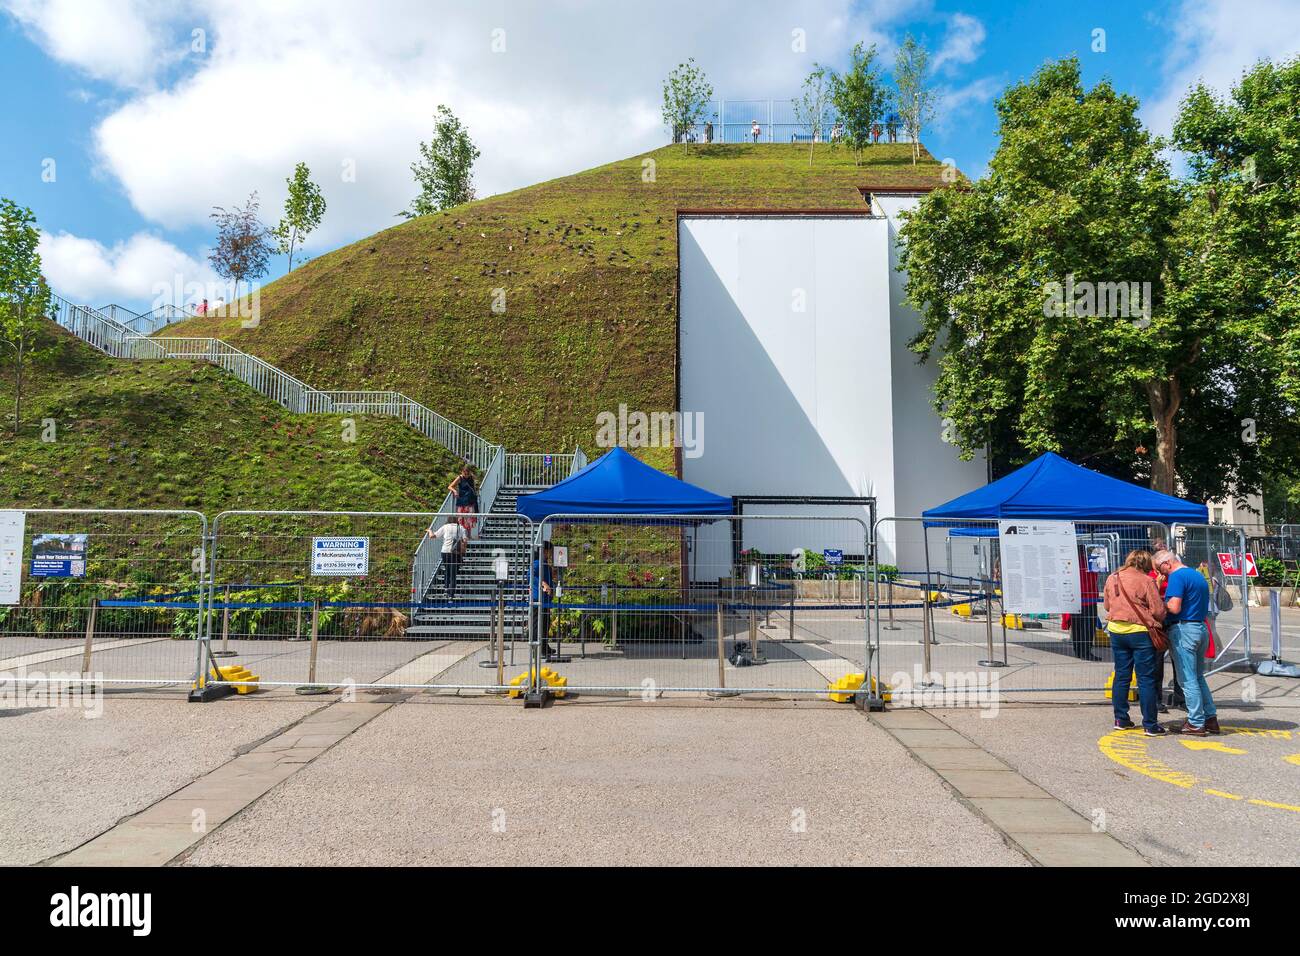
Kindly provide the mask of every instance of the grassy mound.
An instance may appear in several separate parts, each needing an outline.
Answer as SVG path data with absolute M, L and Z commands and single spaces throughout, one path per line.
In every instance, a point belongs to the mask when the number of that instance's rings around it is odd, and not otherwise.
M 914 168 L 908 145 L 869 146 L 859 167 L 846 150 L 820 146 L 810 168 L 807 145 L 744 144 L 662 149 L 411 221 L 317 258 L 262 290 L 260 327 L 242 330 L 239 318 L 214 315 L 181 322 L 163 334 L 218 336 L 283 368 L 318 388 L 395 388 L 513 451 L 562 451 L 578 443 L 591 449 L 598 414 L 626 403 L 633 409 L 654 411 L 674 409 L 676 356 L 675 321 L 677 274 L 675 211 L 681 208 L 862 208 L 861 186 L 929 186 L 939 183 L 941 167 L 930 156 Z
M 362 416 L 293 415 L 212 366 L 182 361 L 127 361 L 108 358 L 51 325 L 57 353 L 53 361 L 29 372 L 19 438 L 12 437 L 13 368 L 0 368 L 0 499 L 9 506 L 52 507 L 190 508 L 212 515 L 224 509 L 428 510 L 440 506 L 457 465 L 452 456 L 397 419 Z M 344 418 L 355 421 L 355 442 L 344 441 Z M 43 420 L 54 422 L 54 441 L 43 441 Z

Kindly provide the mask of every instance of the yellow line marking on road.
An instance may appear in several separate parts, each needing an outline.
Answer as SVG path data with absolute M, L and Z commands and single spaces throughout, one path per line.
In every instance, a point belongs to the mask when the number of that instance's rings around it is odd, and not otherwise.
M 1112 760 L 1137 772 L 1157 780 L 1185 788 L 1193 788 L 1197 782 L 1195 775 L 1177 770 L 1151 756 L 1148 751 L 1145 737 L 1137 729 L 1113 732 L 1099 739 L 1099 749 Z
M 1203 789 L 1205 793 L 1234 800 L 1240 800 L 1244 799 L 1242 796 L 1223 791 L 1222 791 L 1207 787 Z
M 1287 810 L 1300 813 L 1300 806 L 1291 805 L 1256 799 L 1252 799 L 1247 802 L 1256 805 Z
M 1293 755 L 1286 756 L 1282 759 L 1286 762 L 1298 765 L 1300 765 L 1300 754 L 1295 754 Z
M 1231 754 L 1244 754 L 1248 751 L 1239 748 L 1231 747 L 1217 741 L 1195 740 L 1180 740 L 1179 742 L 1186 748 L 1190 750 L 1197 751 L 1207 750 Z

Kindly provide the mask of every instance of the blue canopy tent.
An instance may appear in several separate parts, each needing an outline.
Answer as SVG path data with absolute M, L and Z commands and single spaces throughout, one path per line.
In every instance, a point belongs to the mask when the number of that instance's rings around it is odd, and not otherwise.
M 975 519 L 1030 518 L 1063 520 L 1208 524 L 1207 507 L 1107 476 L 1075 464 L 1049 451 L 1028 464 L 996 481 L 922 513 L 929 527 L 949 526 L 953 535 L 997 536 L 997 529 L 992 527 L 964 528 L 956 527 L 941 519 Z
M 720 516 L 733 514 L 733 500 L 675 478 L 639 461 L 622 448 L 615 448 L 575 474 L 544 491 L 518 497 L 516 511 L 536 522 L 555 515 L 607 515 Z

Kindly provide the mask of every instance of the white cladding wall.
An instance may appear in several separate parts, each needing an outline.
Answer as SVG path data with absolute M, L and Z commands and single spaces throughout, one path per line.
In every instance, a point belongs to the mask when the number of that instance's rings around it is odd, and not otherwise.
M 703 414 L 703 454 L 682 459 L 685 480 L 726 495 L 876 496 L 878 516 L 912 513 L 984 484 L 984 463 L 962 463 L 940 437 L 940 424 L 929 404 L 932 369 L 918 366 L 905 344 L 916 329 L 916 314 L 901 308 L 901 279 L 894 271 L 894 223 L 892 217 L 797 216 L 684 216 L 679 220 L 681 409 Z M 845 528 L 834 529 L 835 542 L 808 540 L 811 526 L 803 522 L 800 531 L 749 524 L 744 545 L 771 551 L 841 545 Z M 700 568 L 729 565 L 730 543 L 722 533 L 700 535 Z M 868 516 L 866 509 L 780 506 L 781 513 Z M 891 541 L 882 541 L 882 560 L 909 562 L 919 556 L 894 555 Z

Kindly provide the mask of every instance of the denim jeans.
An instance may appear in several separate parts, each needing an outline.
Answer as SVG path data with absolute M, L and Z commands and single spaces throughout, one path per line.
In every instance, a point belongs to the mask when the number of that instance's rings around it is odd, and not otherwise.
M 1129 721 L 1129 692 L 1131 674 L 1136 673 L 1140 706 L 1143 726 L 1149 730 L 1155 728 L 1158 718 L 1158 696 L 1156 684 L 1156 655 L 1148 633 L 1142 632 L 1127 634 L 1109 631 L 1110 644 L 1114 661 L 1115 675 L 1112 687 L 1112 700 L 1115 719 L 1125 723 Z
M 1173 623 L 1168 629 L 1173 657 L 1179 681 L 1186 699 L 1188 717 L 1187 722 L 1193 726 L 1202 727 L 1208 718 L 1217 716 L 1215 705 L 1204 675 L 1206 660 L 1204 655 L 1208 644 L 1208 631 L 1204 623 L 1199 620 Z

